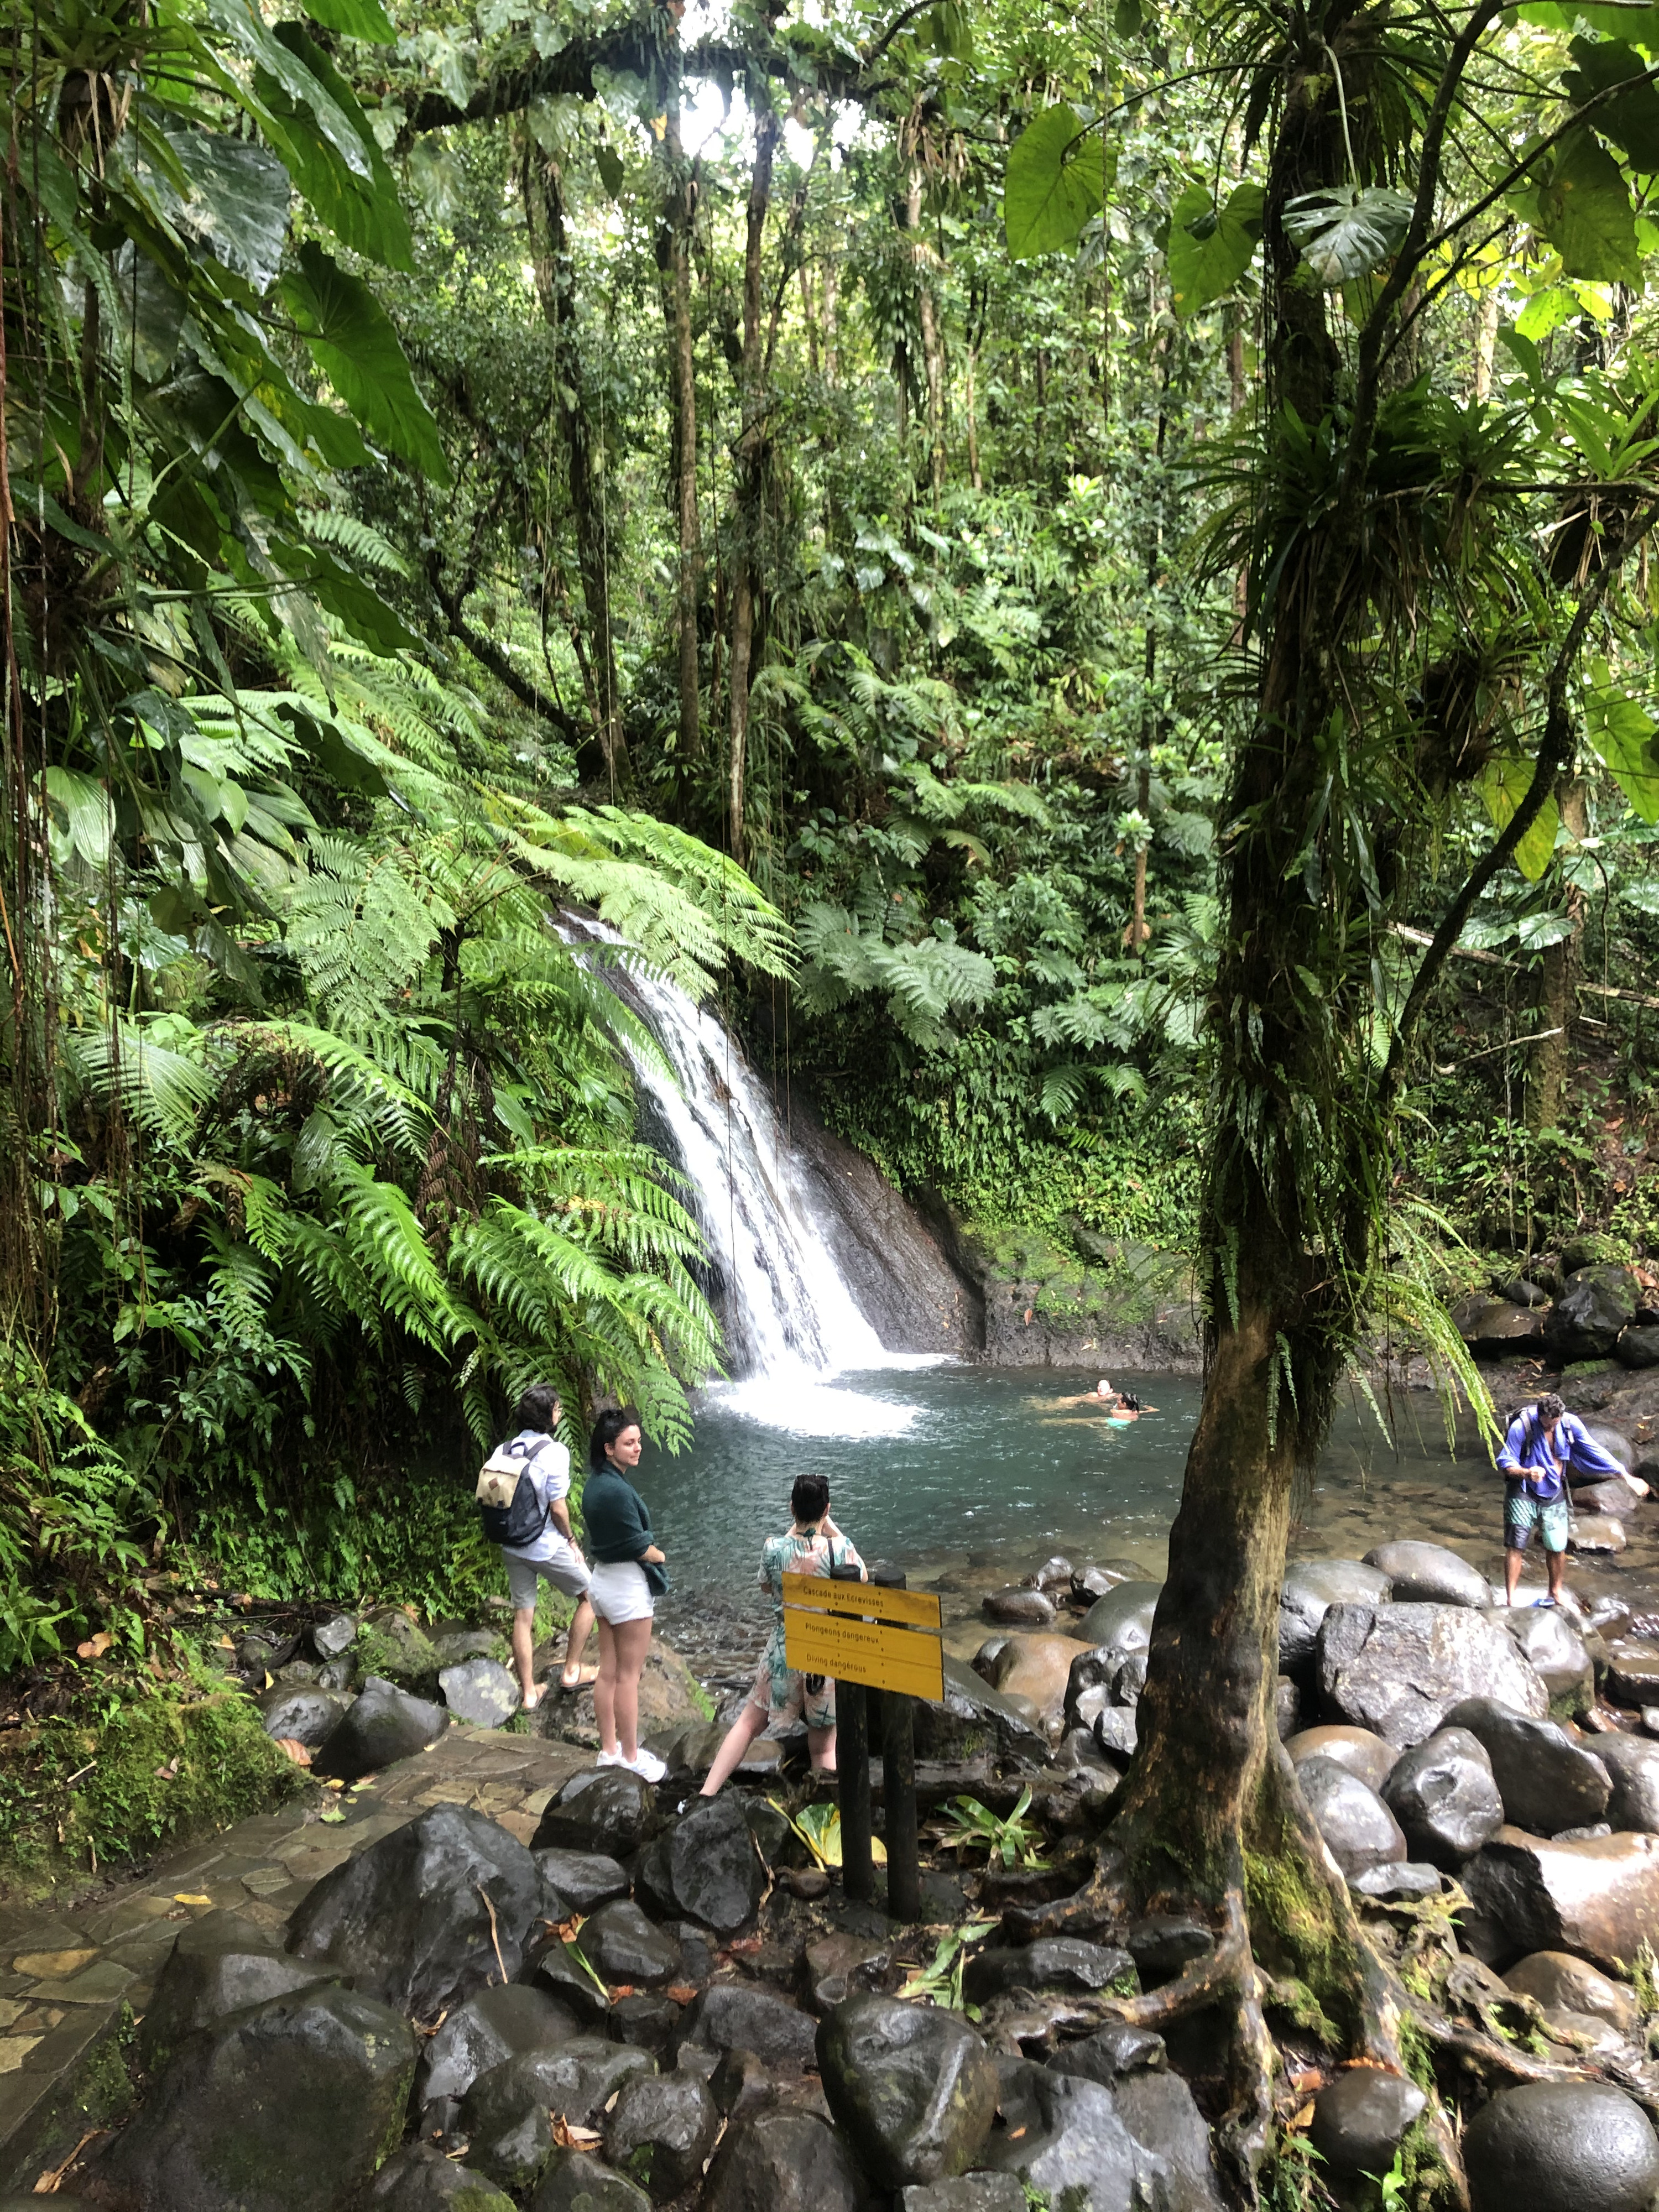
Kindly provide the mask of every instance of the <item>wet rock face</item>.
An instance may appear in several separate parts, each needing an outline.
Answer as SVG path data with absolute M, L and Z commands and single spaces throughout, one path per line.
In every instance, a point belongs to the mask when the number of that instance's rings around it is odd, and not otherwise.
M 1613 1972 L 1637 1955 L 1640 1944 L 1659 1929 L 1659 1837 L 1632 1833 L 1571 1843 L 1545 1840 L 1506 1826 L 1462 1869 L 1461 1878 L 1477 1914 L 1501 1933 L 1514 1956 L 1541 1950 L 1573 1952 Z
M 623 1857 L 637 1849 L 653 1820 L 655 1808 L 651 1790 L 640 1777 L 615 1767 L 587 1770 L 574 1775 L 544 1809 L 532 1842 L 532 1849 L 556 1848 L 583 1854 Z
M 187 2036 L 246 2008 L 335 1980 L 331 1968 L 295 1960 L 278 1951 L 262 1930 L 229 1913 L 214 1911 L 181 1930 L 161 1972 L 141 2025 L 139 2045 L 147 2069 L 158 2072 Z
M 981 1612 L 987 1621 L 1005 1626 L 1036 1628 L 1049 1626 L 1056 1618 L 1056 1608 L 1052 1600 L 1039 1589 L 1011 1587 L 988 1594 L 981 1601 Z
M 641 2075 L 626 2084 L 605 2121 L 605 2142 L 607 2160 L 641 2186 L 655 2202 L 665 2201 L 693 2185 L 699 2178 L 720 2131 L 720 2113 L 704 2083 L 684 2073 L 655 2077 Z
M 1330 1759 L 1317 1756 L 1304 1760 L 1296 1771 L 1304 1796 L 1328 1849 L 1345 1875 L 1356 1875 L 1370 1869 L 1401 1862 L 1408 1856 L 1406 1837 L 1382 1799 L 1354 1773 Z
M 1365 1555 L 1365 1563 L 1388 1576 L 1392 1601 L 1459 1605 L 1485 1609 L 1490 1601 L 1485 1577 L 1448 1547 L 1414 1540 L 1401 1540 L 1377 1547 Z
M 1319 1726 L 1299 1732 L 1286 1741 L 1286 1748 L 1294 1765 L 1307 1759 L 1319 1755 L 1346 1768 L 1375 1790 L 1379 1790 L 1401 1755 L 1399 1749 L 1367 1729 L 1340 1724 Z
M 672 1980 L 679 1971 L 679 1945 L 647 1917 L 638 1905 L 627 1899 L 614 1899 L 601 1906 L 580 1928 L 577 1946 L 606 1984 L 654 1985 Z
M 1466 2129 L 1463 2148 L 1474 2212 L 1644 2212 L 1659 2187 L 1659 2141 L 1641 2107 L 1609 2084 L 1589 2081 L 1526 2084 L 1494 2097 Z
M 650 2199 L 636 2185 L 587 2154 L 567 2149 L 554 2150 L 530 2204 L 530 2212 L 574 2212 L 580 2200 L 584 2202 L 584 2212 L 648 2212 Z
M 652 1887 L 664 1906 L 725 1934 L 734 1933 L 752 1921 L 763 1895 L 763 1873 L 743 1799 L 732 1793 L 696 1806 L 650 1848 Z
M 1509 1706 L 1520 1715 L 1541 1719 L 1548 1713 L 1548 1694 L 1540 1679 L 1499 1625 L 1470 1607 L 1410 1603 L 1370 1607 L 1345 1603 L 1331 1606 L 1319 1630 L 1317 1657 L 1322 1693 L 1342 1717 L 1403 1748 L 1424 1740 L 1444 1724 L 1453 1708 L 1467 1698 L 1479 1698 Z
M 313 1771 L 320 1778 L 353 1780 L 416 1753 L 438 1739 L 449 1722 L 444 1708 L 398 1689 L 392 1683 L 372 1677 L 330 1733 L 314 1759 Z
M 1493 1837 L 1504 1822 L 1504 1808 L 1486 1748 L 1479 1738 L 1462 1728 L 1446 1728 L 1401 1755 L 1382 1784 L 1382 1797 L 1400 1824 L 1413 1853 L 1437 1867 L 1453 1870 Z
M 364 2201 L 368 2207 L 385 2206 L 392 2212 L 513 2212 L 513 2201 L 480 2173 L 451 2161 L 434 2145 L 416 2142 L 394 2154 L 376 2177 Z
M 1556 1717 L 1585 1708 L 1594 1691 L 1594 1669 L 1589 1653 L 1578 1631 L 1560 1608 L 1530 1606 L 1504 1609 L 1499 1617 L 1503 1626 L 1544 1682 Z
M 586 1916 L 610 1899 L 627 1896 L 629 1887 L 629 1875 L 617 1860 L 608 1856 L 556 1848 L 537 1848 L 532 1852 L 548 1887 L 575 1912 Z
M 1607 1808 L 1607 1818 L 1613 1830 L 1659 1832 L 1659 1741 L 1612 1734 L 1596 1738 L 1596 1756 L 1612 1777 L 1613 1789 Z
M 1352 2178 L 1387 2172 L 1401 2138 L 1427 2107 L 1425 2094 L 1408 2079 L 1370 2067 L 1356 2067 L 1339 2075 L 1316 2098 L 1311 2134 L 1314 2147 L 1336 2173 Z
M 550 2047 L 574 2039 L 580 2029 L 574 2012 L 542 1991 L 520 1984 L 489 1987 L 451 2011 L 425 2047 L 417 2078 L 416 2102 L 420 2105 L 439 2097 L 462 2098 L 479 2075 L 519 2052 Z
M 1545 1340 L 1553 1357 L 1564 1363 L 1607 1358 L 1613 1352 L 1620 1337 L 1640 1304 L 1640 1290 L 1632 1269 L 1617 1264 L 1603 1263 L 1583 1268 L 1571 1275 L 1545 1322 Z
M 1321 1626 L 1334 1604 L 1362 1605 L 1375 1608 L 1389 1602 L 1389 1577 L 1380 1570 L 1356 1560 L 1297 1560 L 1287 1566 L 1280 1600 L 1279 1668 L 1291 1669 L 1313 1658 Z
M 1023 1948 L 996 1947 L 979 1951 L 969 1962 L 963 1975 L 963 1993 L 973 2004 L 982 2004 L 994 1996 L 1018 1987 L 1033 1991 L 1054 1990 L 1086 1995 L 1106 1989 L 1134 1967 L 1128 1952 L 1075 1938 L 1047 1936 Z
M 997 2064 L 981 2039 L 953 2014 L 911 2005 L 872 1992 L 851 1997 L 829 2014 L 817 2031 L 817 2056 L 830 2108 L 873 2181 L 893 2190 L 963 2172 L 975 2163 L 991 2130 L 998 2104 Z
M 780 2108 L 762 2112 L 735 2123 L 729 2130 L 710 2168 L 702 2200 L 702 2212 L 859 2212 L 867 2201 L 867 2188 L 841 2136 L 815 2115 Z
M 1620 1636 L 1608 1642 L 1605 1686 L 1607 1695 L 1616 1704 L 1643 1710 L 1659 1704 L 1659 1643 L 1639 1636 Z
M 1533 1997 L 1548 2011 L 1573 2013 L 1604 2021 L 1621 2036 L 1631 2036 L 1639 2025 L 1640 2013 L 1629 1986 L 1611 1979 L 1583 1960 L 1566 1953 L 1539 1952 L 1522 1959 L 1507 1971 L 1503 1979 L 1517 1993 Z
M 139 2113 L 113 2148 L 105 2170 L 141 2212 L 221 2212 L 234 2203 L 240 2212 L 344 2212 L 401 2133 L 416 2061 L 416 2039 L 406 2021 L 373 1997 L 333 1985 L 273 2000 L 203 2031 L 181 2045 Z
M 736 2049 L 752 2051 L 768 2068 L 796 2069 L 812 2062 L 816 2033 L 813 2021 L 781 1997 L 753 1986 L 734 1982 L 716 1984 L 707 1990 L 689 2007 L 683 2023 L 680 2040 L 718 2052 Z
M 444 1804 L 377 1842 L 321 1880 L 300 1905 L 290 1921 L 288 1949 L 296 1959 L 325 1962 L 351 1979 L 357 1988 L 410 2016 L 428 2021 L 501 1977 L 516 1975 L 544 1898 L 541 1872 L 522 1844 L 485 1815 Z
M 1608 1771 L 1597 1755 L 1574 1741 L 1558 1723 L 1517 1712 L 1491 1698 L 1475 1698 L 1459 1704 L 1447 1714 L 1447 1724 L 1474 1735 L 1486 1751 L 1508 1822 L 1534 1834 L 1552 1836 L 1565 1829 L 1596 1824 L 1604 1818 L 1612 1790 Z
M 1044 2191 L 1052 2205 L 1066 2204 L 1069 2212 L 1139 2212 L 1139 2208 L 1167 2201 L 1170 2170 L 1167 2162 L 1145 2148 L 1129 2131 L 1119 2112 L 1113 2091 L 1092 2081 L 1033 2067 L 1025 2070 L 1030 2116 L 1017 2141 L 1012 2132 L 993 2150 L 994 2164 L 1017 2175 L 1029 2190 Z
M 1127 1656 L 1131 1651 L 1146 1649 L 1149 1643 L 1154 1611 L 1162 1585 L 1146 1582 L 1124 1582 L 1093 1604 L 1073 1634 L 1092 1646 L 1111 1646 Z
M 1012 1633 L 988 1644 L 975 1658 L 974 1668 L 1003 1696 L 1028 1713 L 1037 1726 L 1060 1722 L 1078 1649 L 1075 1638 L 1060 1633 Z

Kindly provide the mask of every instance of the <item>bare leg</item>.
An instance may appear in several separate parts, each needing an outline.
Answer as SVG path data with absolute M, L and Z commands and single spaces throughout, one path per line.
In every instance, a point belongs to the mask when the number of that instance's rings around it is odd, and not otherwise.
M 1523 1555 L 1520 1550 L 1511 1547 L 1506 1550 L 1504 1563 L 1504 1576 L 1507 1602 L 1512 1605 L 1522 1571 Z
M 808 1729 L 808 1743 L 812 1767 L 816 1771 L 827 1773 L 836 1772 L 836 1729 L 832 1726 L 826 1729 Z
M 525 1705 L 528 1708 L 537 1701 L 532 1672 L 533 1664 L 535 1610 L 533 1607 L 514 1611 L 511 1635 L 512 1651 Z
M 1552 1551 L 1546 1553 L 1548 1594 L 1552 1599 L 1559 1601 L 1562 1594 L 1565 1554 L 1565 1551 L 1558 1552 Z
M 724 1739 L 700 1793 L 703 1797 L 714 1797 L 736 1769 L 751 1742 L 767 1727 L 768 1711 L 753 1703 L 747 1703 Z
M 638 1686 L 652 1633 L 653 1620 L 649 1618 L 613 1625 L 611 1634 L 615 1651 L 614 1716 L 617 1737 L 624 1761 L 631 1764 L 638 1756 Z
M 596 1620 L 590 1598 L 585 1593 L 578 1605 L 570 1626 L 562 1679 L 562 1686 L 568 1689 L 579 1687 L 581 1656 Z
M 617 1686 L 618 1668 L 617 1631 L 601 1618 L 598 1623 L 600 1652 L 599 1673 L 593 1686 L 594 1705 L 603 1752 L 615 1756 L 618 1747 L 617 1720 Z

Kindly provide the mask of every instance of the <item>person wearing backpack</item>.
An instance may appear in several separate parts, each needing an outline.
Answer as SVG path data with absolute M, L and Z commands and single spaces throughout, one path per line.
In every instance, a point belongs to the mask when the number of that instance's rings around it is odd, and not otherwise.
M 544 1693 L 533 1680 L 535 1616 L 538 1581 L 544 1578 L 578 1602 L 570 1628 L 560 1687 L 570 1692 L 595 1680 L 598 1669 L 581 1666 L 580 1656 L 594 1623 L 588 1569 L 572 1533 L 568 1501 L 570 1481 L 570 1452 L 554 1435 L 562 1408 L 556 1389 L 538 1382 L 525 1389 L 514 1417 L 517 1432 L 493 1452 L 479 1478 L 477 1494 L 485 1535 L 500 1547 L 514 1611 L 511 1646 L 526 1711 L 535 1710 Z
M 1525 1551 L 1534 1527 L 1538 1529 L 1546 1556 L 1547 1593 L 1537 1604 L 1553 1607 L 1561 1598 L 1565 1551 L 1570 1534 L 1569 1471 L 1593 1480 L 1621 1480 L 1635 1498 L 1648 1494 L 1648 1487 L 1598 1445 L 1557 1394 L 1548 1393 L 1512 1414 L 1496 1464 L 1505 1480 L 1505 1601 L 1513 1606 Z

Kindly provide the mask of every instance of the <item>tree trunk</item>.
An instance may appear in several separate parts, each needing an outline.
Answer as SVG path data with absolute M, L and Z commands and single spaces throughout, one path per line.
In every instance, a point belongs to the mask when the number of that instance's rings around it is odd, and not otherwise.
M 1537 1005 L 1538 1034 L 1528 1060 L 1525 1103 L 1526 1126 L 1533 1133 L 1559 1125 L 1570 1073 L 1584 915 L 1584 895 L 1576 885 L 1569 884 L 1565 896 L 1571 933 L 1546 947 L 1541 954 Z M 1575 841 L 1583 841 L 1588 828 L 1585 787 L 1577 776 L 1561 780 L 1556 795 L 1562 823 Z
M 905 211 L 905 227 L 915 276 L 919 332 L 921 345 L 927 399 L 930 483 L 935 507 L 942 495 L 945 482 L 944 409 L 945 373 L 944 348 L 928 275 L 932 255 L 921 232 L 922 173 L 919 165 L 912 164 L 908 175 Z
M 836 273 L 832 258 L 826 258 L 822 270 L 821 291 L 823 331 L 823 371 L 825 382 L 832 389 L 837 385 L 839 370 Z
M 564 452 L 586 617 L 586 649 L 579 659 L 613 798 L 630 789 L 631 774 L 623 723 L 609 588 L 608 533 L 603 495 L 596 480 L 605 462 L 601 451 L 596 469 L 576 346 L 574 270 L 568 244 L 560 169 L 527 139 L 522 184 L 538 293 L 544 314 L 554 334 L 554 407 Z
M 732 618 L 728 725 L 728 830 L 730 851 L 741 866 L 744 860 L 749 712 L 757 587 L 761 563 L 768 438 L 763 301 L 763 248 L 775 150 L 781 127 L 775 112 L 763 106 L 756 117 L 756 149 L 747 210 L 743 301 L 744 324 L 740 382 L 741 426 L 735 456 L 736 526 L 731 569 Z
M 678 93 L 667 100 L 661 152 L 665 174 L 656 250 L 668 344 L 672 446 L 671 470 L 678 552 L 676 616 L 678 640 L 678 748 L 683 766 L 702 756 L 698 630 L 702 555 L 697 493 L 697 416 L 690 289 L 690 238 L 696 198 L 696 175 L 684 159 Z
M 1501 319 L 1502 301 L 1498 287 L 1493 283 L 1481 292 L 1476 322 L 1474 398 L 1478 401 L 1485 401 L 1490 393 L 1497 337 Z

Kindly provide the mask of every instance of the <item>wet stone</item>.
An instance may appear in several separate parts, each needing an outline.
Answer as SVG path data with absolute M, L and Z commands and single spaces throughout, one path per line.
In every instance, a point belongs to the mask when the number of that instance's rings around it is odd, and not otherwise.
M 1382 1797 L 1401 1825 L 1411 1850 L 1436 1866 L 1453 1869 L 1489 1841 L 1504 1822 L 1504 1808 L 1486 1748 L 1479 1738 L 1462 1728 L 1446 1728 L 1404 1753 L 1382 1784 Z
M 606 2159 L 659 2202 L 678 2196 L 698 2179 L 720 2131 L 720 2115 L 707 2087 L 690 2075 L 675 2074 L 635 2079 L 625 2085 L 605 2124 Z
M 1327 1758 L 1317 1756 L 1302 1761 L 1297 1771 L 1303 1795 L 1329 1850 L 1345 1875 L 1358 1875 L 1373 1868 L 1398 1863 L 1408 1856 L 1405 1835 L 1381 1797 L 1355 1774 Z
M 678 2034 L 681 2015 L 680 2006 L 663 1995 L 647 1991 L 641 1991 L 617 2001 L 612 2006 L 608 2026 L 613 2039 L 660 2055 L 667 2052 Z
M 513 2212 L 513 2201 L 477 2171 L 450 2160 L 438 2147 L 428 2142 L 416 2142 L 396 2152 L 376 2176 L 364 2200 L 368 2207 L 386 2206 L 389 2212 Z
M 1462 2148 L 1474 2212 L 1644 2212 L 1659 2187 L 1659 2143 L 1642 2108 L 1609 2084 L 1585 2081 L 1524 2084 L 1492 2098 L 1466 2129 Z
M 635 2184 L 586 2154 L 562 2148 L 554 2150 L 529 2204 L 529 2212 L 576 2212 L 580 2204 L 582 2212 L 648 2212 L 649 2198 Z
M 714 1984 L 698 1996 L 684 2016 L 680 2039 L 719 2051 L 738 2049 L 752 2051 L 769 2068 L 796 2069 L 814 2061 L 816 2027 L 811 2017 L 769 1991 L 733 1982 Z
M 975 2163 L 992 2129 L 998 2102 L 998 2069 L 983 2040 L 948 2011 L 926 2009 L 871 1992 L 854 1996 L 826 2017 L 817 2032 L 817 2057 L 830 2108 L 874 2182 L 890 2190 L 963 2172 Z
M 1127 1951 L 1069 1937 L 1045 1937 L 1023 1948 L 995 1948 L 981 1950 L 969 1960 L 963 1975 L 963 1993 L 971 2003 L 982 2004 L 994 1996 L 1018 1988 L 1088 1994 L 1106 1989 L 1133 1969 L 1133 1961 Z
M 1468 1731 L 1486 1749 L 1507 1820 L 1537 1835 L 1553 1835 L 1567 1827 L 1598 1823 L 1606 1812 L 1612 1787 L 1607 1770 L 1595 1755 L 1575 1742 L 1558 1723 L 1511 1711 L 1490 1698 L 1471 1698 L 1453 1708 L 1447 1715 L 1447 1726 Z
M 263 1931 L 231 1913 L 210 1912 L 180 1930 L 161 1968 L 141 2025 L 139 2046 L 148 2071 L 157 2072 L 189 2034 L 253 2005 L 332 1981 L 331 1970 L 287 1957 Z
M 1316 2098 L 1311 2133 L 1313 2145 L 1334 2172 L 1351 2178 L 1388 2172 L 1402 2136 L 1427 2108 L 1425 2094 L 1406 2077 L 1372 2067 L 1354 2067 L 1339 2074 Z
M 1650 1739 L 1612 1733 L 1597 1737 L 1595 1753 L 1612 1778 L 1613 1790 L 1607 1808 L 1607 1820 L 1613 1830 L 1659 1832 L 1659 1745 Z
M 1519 1960 L 1503 1977 L 1510 1989 L 1531 1997 L 1550 2012 L 1569 2011 L 1600 2018 L 1626 2038 L 1633 2034 L 1640 2022 L 1639 2008 L 1629 1985 L 1615 1981 L 1581 1959 L 1567 1953 L 1538 1952 Z
M 256 1700 L 266 1734 L 274 1738 L 289 1738 L 313 1750 L 321 1747 L 337 1727 L 347 1708 L 343 1699 L 313 1686 L 285 1684 L 262 1693 Z
M 1389 1602 L 1389 1578 L 1386 1574 L 1358 1560 L 1295 1560 L 1286 1569 L 1280 1601 L 1279 1657 L 1280 1668 L 1291 1668 L 1313 1657 L 1319 1632 L 1328 1609 L 1334 1604 L 1357 1603 L 1375 1607 Z
M 315 1759 L 313 1771 L 319 1778 L 356 1779 L 421 1753 L 441 1736 L 449 1722 L 445 1709 L 373 1678 L 339 1719 Z
M 1467 1699 L 1509 1706 L 1521 1716 L 1541 1718 L 1547 1711 L 1549 1693 L 1501 1626 L 1469 1607 L 1391 1603 L 1377 1609 L 1349 1604 L 1333 1605 L 1319 1629 L 1318 1662 L 1322 1694 L 1343 1717 L 1405 1749 L 1446 1725 L 1454 1708 Z
M 1169 2168 L 1133 2137 L 1118 2112 L 1114 2092 L 1092 2081 L 1031 2067 L 1028 2071 L 1031 2118 L 1017 2141 L 1012 2134 L 995 2145 L 991 2154 L 995 2166 L 1017 2174 L 1028 2189 L 1043 2192 L 1052 2205 L 1064 2204 L 1069 2212 L 1139 2212 L 1139 2208 L 1167 2200 Z
M 1142 2070 L 1159 2070 L 1168 2067 L 1167 2050 L 1163 2038 L 1151 2030 L 1114 2021 L 1109 2022 L 1085 2039 L 1062 2045 L 1049 2063 L 1051 2071 L 1072 2074 L 1111 2086 L 1124 2074 Z
M 679 1966 L 679 1946 L 630 1901 L 618 1899 L 604 1905 L 584 1923 L 577 1940 L 579 1948 L 607 1984 L 653 1985 L 674 1979 Z
M 549 1887 L 578 1914 L 587 1915 L 612 1898 L 627 1896 L 629 1887 L 629 1876 L 617 1860 L 608 1856 L 544 1846 L 532 1852 Z
M 611 2010 L 608 1995 L 596 1985 L 592 1977 L 572 1954 L 573 1948 L 545 1927 L 528 1942 L 518 1980 L 547 1993 L 570 2009 L 587 2031 L 602 2032 Z
M 1409 1862 L 1372 1868 L 1350 1878 L 1350 1887 L 1355 1893 L 1376 1899 L 1413 1899 L 1437 1894 L 1443 1887 L 1440 1870 L 1431 1863 Z
M 1317 1726 L 1300 1732 L 1287 1741 L 1286 1751 L 1295 1766 L 1315 1755 L 1330 1759 L 1355 1774 L 1372 1790 L 1380 1791 L 1400 1755 L 1399 1748 L 1366 1729 L 1340 1724 Z
M 868 2198 L 867 2189 L 839 2134 L 812 2114 L 782 2108 L 756 2113 L 730 2127 L 708 2173 L 701 2212 L 859 2212 Z
M 1027 2200 L 1023 2185 L 1014 2174 L 975 2172 L 925 2185 L 911 2185 L 901 2192 L 902 2212 L 1027 2212 Z
M 748 2117 L 751 2112 L 770 2107 L 776 2100 L 777 2089 L 760 2062 L 750 2051 L 733 2051 L 722 2054 L 709 2080 L 709 2090 L 721 2114 L 731 2123 Z
M 1118 2114 L 1137 2144 L 1166 2163 L 1164 2202 L 1169 2212 L 1221 2212 L 1222 2202 L 1212 2160 L 1210 2133 L 1187 2082 L 1174 2070 L 1139 2070 L 1125 2075 L 1115 2085 L 1115 2100 Z
M 619 1768 L 588 1769 L 573 1777 L 544 1809 L 532 1839 L 532 1849 L 554 1847 L 585 1854 L 621 1857 L 637 1849 L 655 1812 L 652 1791 L 641 1778 Z
M 450 2012 L 426 2045 L 416 2085 L 419 2103 L 445 2097 L 462 2098 L 480 2074 L 520 2051 L 546 2048 L 574 2039 L 580 2030 L 574 2012 L 542 1991 L 519 1984 L 487 1988 Z
M 981 1601 L 981 1613 L 988 1621 L 1004 1626 L 1041 1628 L 1052 1625 L 1056 1618 L 1056 1607 L 1051 1599 L 1039 1590 L 1012 1587 L 988 1594 Z
M 489 1729 L 499 1728 L 520 1709 L 521 1698 L 519 1685 L 507 1669 L 493 1658 L 477 1655 L 441 1668 L 437 1679 L 447 1707 L 465 1723 Z
M 341 1612 L 313 1624 L 308 1632 L 311 1647 L 319 1661 L 325 1662 L 339 1658 L 356 1639 L 358 1626 L 356 1617 Z
M 1144 1985 L 1149 1988 L 1173 1978 L 1187 1964 L 1213 1949 L 1213 1934 L 1199 1922 L 1177 1915 L 1150 1914 L 1130 1924 L 1124 1937 Z
M 1391 1598 L 1395 1603 L 1412 1601 L 1459 1605 L 1484 1608 L 1489 1602 L 1486 1579 L 1475 1568 L 1447 1547 L 1413 1539 L 1387 1542 L 1365 1554 L 1365 1563 L 1389 1576 Z
M 1617 1705 L 1641 1708 L 1659 1705 L 1659 1645 L 1644 1637 L 1620 1637 L 1609 1639 L 1604 1687 L 1608 1697 Z

